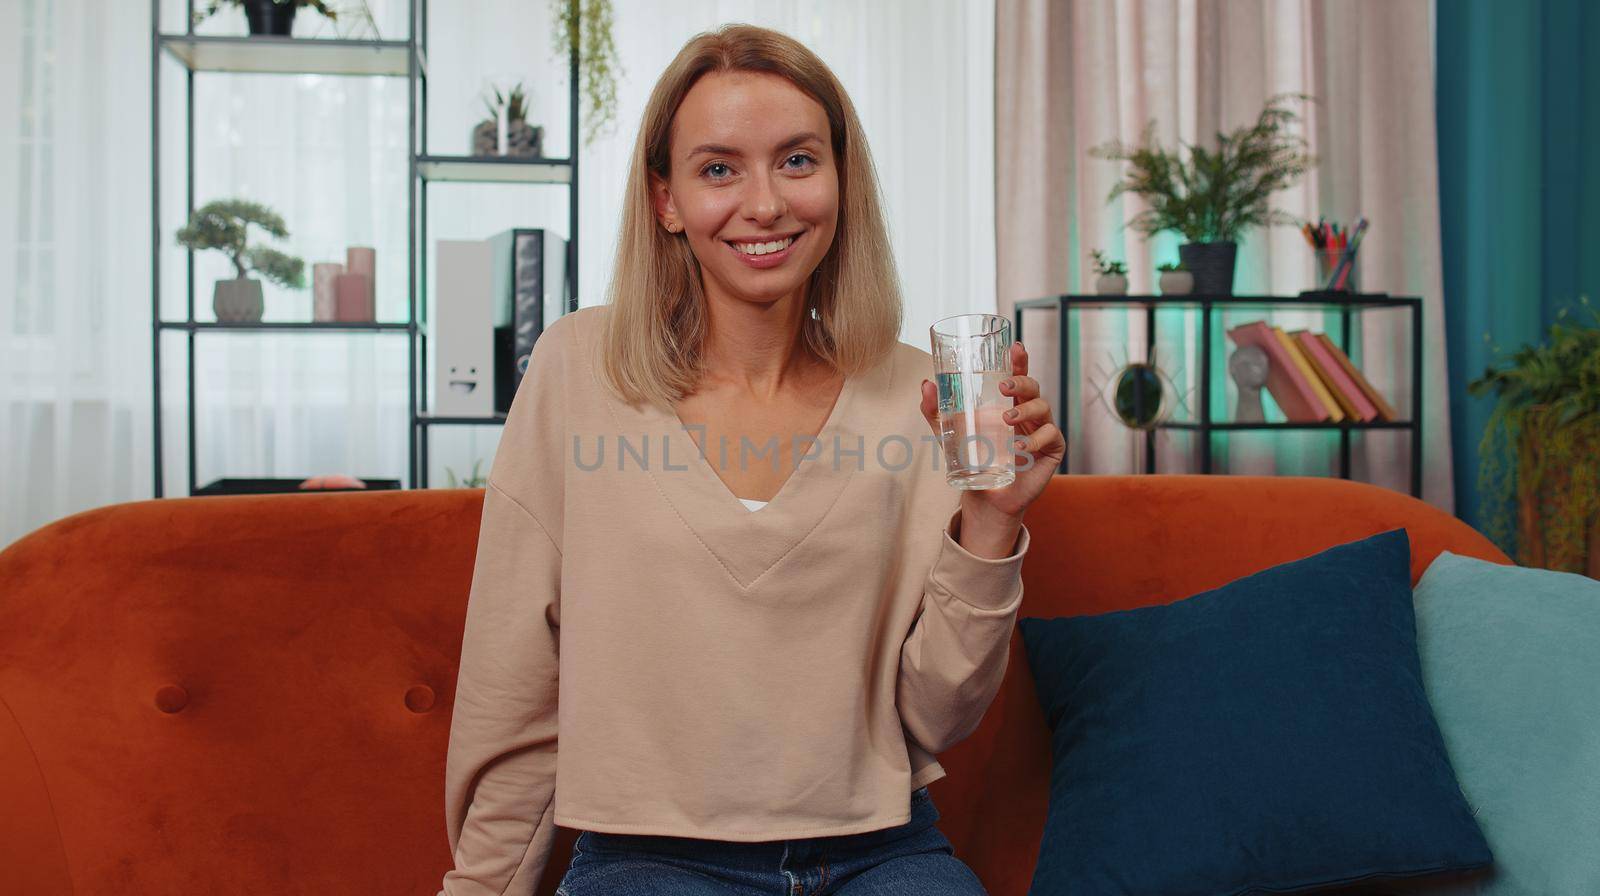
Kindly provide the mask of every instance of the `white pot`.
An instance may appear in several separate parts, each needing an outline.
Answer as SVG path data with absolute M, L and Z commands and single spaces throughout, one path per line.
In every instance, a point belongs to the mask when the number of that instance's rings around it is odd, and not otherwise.
M 214 289 L 213 308 L 217 320 L 221 322 L 258 322 L 262 319 L 264 307 L 261 283 L 251 277 L 216 281 Z
M 1161 271 L 1159 278 L 1159 287 L 1161 295 L 1186 295 L 1192 293 L 1194 286 L 1193 274 L 1185 269 L 1178 271 Z
M 1126 294 L 1128 287 L 1128 281 L 1126 275 L 1120 274 L 1102 274 L 1097 277 L 1095 284 L 1096 293 L 1103 295 L 1115 295 Z

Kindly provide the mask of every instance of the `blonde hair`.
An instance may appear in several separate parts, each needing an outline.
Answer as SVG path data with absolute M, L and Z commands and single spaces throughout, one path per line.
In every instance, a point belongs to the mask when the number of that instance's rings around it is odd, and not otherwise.
M 785 78 L 825 108 L 839 177 L 839 212 L 834 242 L 805 285 L 804 343 L 816 356 L 847 376 L 868 369 L 898 341 L 902 310 L 897 275 L 883 217 L 875 172 L 858 117 L 841 84 L 820 58 L 793 38 L 772 30 L 737 23 L 692 37 L 661 75 L 646 105 L 632 157 L 625 191 L 618 248 L 607 296 L 610 307 L 600 363 L 601 379 L 625 401 L 667 404 L 693 392 L 700 378 L 708 321 L 699 264 L 686 238 L 658 226 L 650 193 L 650 173 L 666 178 L 670 175 L 669 141 L 674 115 L 691 87 L 706 73 L 735 71 L 772 73 Z

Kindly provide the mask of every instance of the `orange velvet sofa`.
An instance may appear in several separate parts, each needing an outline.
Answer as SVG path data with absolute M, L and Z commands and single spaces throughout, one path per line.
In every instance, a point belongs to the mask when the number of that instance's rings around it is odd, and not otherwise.
M 443 765 L 483 492 L 464 489 L 168 499 L 113 505 L 61 519 L 0 552 L 0 863 L 3 891 L 42 896 L 73 893 L 434 894 L 450 861 L 443 822 Z M 1442 549 L 1504 563 L 1511 561 L 1469 526 L 1421 501 L 1374 486 L 1328 479 L 1182 475 L 1094 476 L 1058 476 L 1027 518 L 1034 538 L 1025 566 L 1024 617 L 1085 614 L 1173 601 L 1283 561 L 1399 526 L 1410 533 L 1413 582 Z M 1013 641 L 1006 682 L 977 732 L 940 758 L 950 774 L 931 786 L 946 834 L 995 896 L 1023 896 L 1030 882 L 1046 812 L 1049 741 L 1019 638 Z M 550 895 L 566 868 L 575 831 L 561 829 L 539 893 Z

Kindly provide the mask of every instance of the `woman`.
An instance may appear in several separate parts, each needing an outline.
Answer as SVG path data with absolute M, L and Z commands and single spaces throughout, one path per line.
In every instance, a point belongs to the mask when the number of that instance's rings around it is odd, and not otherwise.
M 975 894 L 984 890 L 933 824 L 938 815 L 925 785 L 946 774 L 934 756 L 972 732 L 999 687 L 1021 591 L 1020 566 L 1030 538 L 1021 517 L 1059 464 L 1065 445 L 1017 344 L 1011 358 L 1018 479 L 1003 489 L 961 492 L 946 485 L 935 443 L 937 396 L 928 352 L 898 342 L 900 303 L 870 160 L 852 104 L 824 64 L 790 37 L 734 25 L 690 40 L 653 89 L 633 156 L 609 304 L 562 316 L 538 340 L 488 478 L 446 765 L 447 825 L 455 866 L 444 878 L 445 894 L 532 893 L 544 873 L 557 824 L 581 831 L 559 892 L 567 895 L 741 892 Z

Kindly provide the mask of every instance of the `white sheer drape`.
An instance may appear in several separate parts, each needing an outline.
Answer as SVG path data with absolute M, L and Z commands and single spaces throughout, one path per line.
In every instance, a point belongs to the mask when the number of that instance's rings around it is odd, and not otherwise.
M 0 115 L 0 250 L 0 545 L 41 523 L 83 507 L 148 495 L 151 475 L 148 99 L 148 5 L 67 0 L 11 0 L 0 5 Z
M 1087 155 L 1089 148 L 1114 138 L 1133 144 L 1151 119 L 1163 144 L 1195 141 L 1251 122 L 1270 95 L 1286 92 L 1313 94 L 1305 133 L 1320 164 L 1303 183 L 1275 198 L 1275 206 L 1303 218 L 1372 219 L 1359 258 L 1362 289 L 1424 298 L 1423 497 L 1447 511 L 1452 505 L 1433 95 L 1430 0 L 1000 0 L 997 15 L 997 173 L 999 302 L 1006 312 L 1020 299 L 1093 289 L 1087 252 L 1099 247 L 1128 262 L 1131 293 L 1153 293 L 1156 263 L 1176 259 L 1176 238 L 1168 233 L 1150 242 L 1121 224 L 1141 207 L 1133 196 L 1108 205 L 1106 197 L 1126 166 Z M 1131 432 L 1096 405 L 1111 369 L 1146 356 L 1144 318 L 1119 312 L 1076 312 L 1072 368 L 1084 372 L 1070 394 L 1069 462 L 1074 473 L 1142 472 L 1144 434 Z M 1337 433 L 1280 431 L 1219 434 L 1213 441 L 1214 472 L 1327 476 L 1337 473 Z M 1247 233 L 1240 247 L 1235 292 L 1292 296 L 1314 284 L 1313 255 L 1293 227 Z M 1410 376 L 1410 321 L 1398 312 L 1370 312 L 1351 334 L 1362 350 L 1357 362 L 1404 416 L 1414 407 Z M 1197 415 L 1199 359 L 1197 314 L 1165 310 L 1158 321 L 1157 360 L 1188 398 L 1180 420 Z M 1367 431 L 1352 438 L 1352 477 L 1408 492 L 1411 439 L 1406 431 Z M 1287 329 L 1304 327 L 1338 336 L 1336 314 L 1248 309 L 1218 315 L 1217 330 L 1264 317 Z M 1025 337 L 1057 406 L 1054 314 L 1028 313 Z M 1164 430 L 1157 434 L 1157 472 L 1198 471 L 1196 443 L 1190 434 Z M 1236 396 L 1225 370 L 1231 341 L 1213 342 L 1213 370 L 1228 386 L 1213 396 L 1213 419 L 1230 419 Z
M 0 230 L 0 545 L 77 509 L 150 496 L 152 487 L 150 351 L 150 9 L 143 1 L 7 0 L 0 10 L 0 182 L 6 198 Z M 614 130 L 583 150 L 580 189 L 580 303 L 602 302 L 613 251 L 625 165 L 645 98 L 663 66 L 692 33 L 742 20 L 786 30 L 816 50 L 839 74 L 864 120 L 880 176 L 908 305 L 904 339 L 922 346 L 929 323 L 945 314 L 994 308 L 993 2 L 800 0 L 655 2 L 616 0 L 616 43 L 624 69 Z M 202 74 L 195 79 L 195 202 L 237 195 L 263 202 L 284 216 L 292 236 L 280 247 L 311 262 L 342 259 L 346 245 L 376 247 L 379 318 L 403 320 L 406 300 L 406 97 L 404 79 Z M 403 334 L 201 334 L 197 338 L 197 482 L 228 476 L 300 476 L 331 472 L 404 479 L 407 453 L 406 360 Z M 523 81 L 550 155 L 563 155 L 567 144 L 566 65 L 552 58 L 546 0 L 472 0 L 470 15 L 434 0 L 430 33 L 429 151 L 464 154 L 470 129 L 485 113 L 478 96 L 487 81 Z M 512 226 L 568 227 L 561 187 L 444 184 L 429 187 L 428 241 L 446 238 L 482 238 Z M 164 317 L 182 319 L 187 280 L 185 253 L 172 242 L 184 208 L 183 69 L 161 58 L 161 288 Z M 162 346 L 166 493 L 183 494 L 188 480 L 182 333 L 168 332 Z M 493 458 L 497 428 L 440 429 L 433 436 L 431 479 L 437 485 Z M 231 269 L 217 253 L 199 253 L 194 271 L 196 316 L 211 320 L 211 287 Z M 266 284 L 266 320 L 308 320 L 311 295 Z M 371 0 L 381 37 L 404 36 L 405 0 Z M 202 33 L 243 33 L 242 15 L 229 9 L 201 26 Z M 182 31 L 182 0 L 163 0 L 163 31 Z M 328 23 L 302 10 L 295 35 L 330 35 Z

